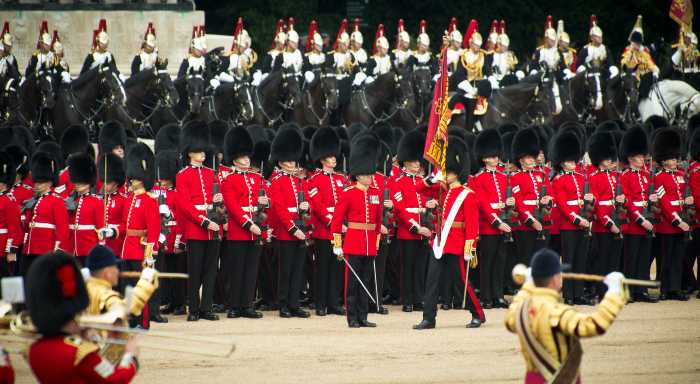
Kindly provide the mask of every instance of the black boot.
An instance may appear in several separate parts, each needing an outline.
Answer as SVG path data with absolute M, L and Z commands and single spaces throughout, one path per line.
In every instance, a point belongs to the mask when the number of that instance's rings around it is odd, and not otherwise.
M 414 331 L 415 330 L 419 330 L 434 329 L 436 325 L 435 321 L 431 321 L 424 319 L 418 324 L 413 326 Z

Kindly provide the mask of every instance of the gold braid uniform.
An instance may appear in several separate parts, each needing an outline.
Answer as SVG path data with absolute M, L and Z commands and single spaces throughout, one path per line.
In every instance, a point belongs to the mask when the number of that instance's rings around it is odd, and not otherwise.
M 622 55 L 621 62 L 621 67 L 624 69 L 628 69 L 635 72 L 635 75 L 637 79 L 649 72 L 658 72 L 658 68 L 651 57 L 648 51 L 644 50 L 636 50 L 628 47 L 625 50 Z
M 108 281 L 90 276 L 86 283 L 89 299 L 89 304 L 85 312 L 88 315 L 99 315 L 107 312 L 116 304 L 125 306 L 126 302 L 119 293 L 113 290 L 111 285 Z M 157 287 L 157 278 L 156 284 L 152 284 L 146 280 L 140 279 L 133 289 L 133 294 L 131 306 L 128 311 L 134 316 L 140 315 L 145 305 Z
M 527 310 L 531 334 L 552 359 L 563 365 L 569 356 L 572 346 L 580 347 L 579 338 L 591 337 L 604 334 L 611 325 L 627 301 L 619 295 L 608 293 L 592 314 L 584 314 L 577 312 L 575 308 L 563 303 L 559 292 L 546 288 L 539 288 L 530 283 L 526 283 L 514 298 L 505 316 L 505 326 L 510 332 L 518 334 L 522 352 L 526 365 L 527 372 L 540 374 L 546 378 L 545 374 L 540 372 L 533 358 L 527 351 L 525 336 L 518 329 L 518 323 L 523 303 L 529 303 Z M 580 373 L 577 364 L 574 368 L 577 377 Z
M 464 50 L 461 56 L 460 61 L 464 67 L 467 73 L 467 80 L 471 82 L 477 80 L 482 80 L 484 77 L 483 72 L 483 68 L 485 57 L 486 52 L 482 48 L 476 56 L 470 61 L 467 60 L 470 50 Z

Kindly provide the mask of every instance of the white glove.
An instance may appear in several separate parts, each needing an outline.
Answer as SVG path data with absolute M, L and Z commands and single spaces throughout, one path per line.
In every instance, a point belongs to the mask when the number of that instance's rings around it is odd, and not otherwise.
M 473 259 L 474 255 L 471 253 L 469 253 L 464 255 L 464 259 L 467 264 L 467 266 L 472 259 Z
M 359 86 L 367 79 L 367 75 L 366 74 L 362 72 L 358 72 L 355 76 L 355 77 L 352 84 L 354 86 Z
M 166 204 L 163 204 L 159 205 L 159 213 L 162 215 L 166 216 L 170 216 L 171 214 L 171 212 L 168 205 Z
M 434 184 L 445 180 L 445 178 L 440 169 L 438 172 L 430 177 L 430 184 Z
M 214 78 L 212 79 L 211 79 L 209 83 L 211 86 L 211 87 L 215 89 L 219 87 L 220 85 L 220 81 Z
M 112 238 L 114 237 L 116 233 L 114 229 L 110 227 L 105 227 L 100 230 L 101 235 L 103 239 L 107 239 Z
M 366 84 L 370 84 L 374 82 L 375 78 L 371 76 L 367 76 L 365 81 L 363 82 Z
M 304 74 L 305 82 L 308 84 L 312 83 L 315 77 L 314 73 L 310 71 L 306 71 Z
M 433 82 L 437 82 L 439 80 L 440 76 L 439 72 L 438 74 L 434 75 L 432 79 Z
M 61 72 L 61 79 L 63 83 L 70 83 L 72 80 L 70 75 L 71 74 L 66 71 L 62 71 L 64 72 Z
M 573 78 L 575 75 L 567 68 L 563 70 L 564 75 L 566 80 Z
M 515 74 L 517 79 L 520 80 L 521 80 L 525 77 L 525 73 L 521 70 L 517 70 Z
M 128 78 L 124 75 L 120 73 L 119 75 L 119 79 L 120 79 L 123 84 Z
M 539 72 L 535 69 L 532 69 L 529 74 L 532 76 L 533 75 L 535 75 Z
M 610 68 L 609 66 L 609 71 L 610 75 L 609 78 L 611 79 L 619 75 L 619 69 L 615 66 L 611 66 Z
M 495 76 L 494 77 L 493 75 L 488 77 L 489 82 L 490 82 L 493 89 L 498 89 L 499 87 L 499 83 Z
M 577 68 L 576 73 L 581 73 L 586 71 L 586 67 L 583 65 L 582 65 Z
M 159 234 L 158 242 L 161 243 L 165 243 L 166 241 L 166 236 L 162 233 Z
M 83 278 L 83 280 L 87 281 L 91 276 L 90 270 L 86 267 L 82 268 L 81 267 L 80 271 Z
M 343 249 L 339 247 L 334 247 L 333 250 L 334 255 L 338 256 L 342 256 L 343 254 Z
M 465 80 L 464 80 L 457 85 L 457 87 L 466 93 L 464 95 L 470 98 L 474 98 L 476 96 L 477 90 L 471 85 L 469 81 Z
M 659 75 L 659 70 L 657 69 L 652 72 L 653 76 L 653 77 L 655 80 L 658 79 Z
M 148 281 L 149 283 L 153 283 L 155 279 L 158 271 L 153 268 L 149 267 L 143 269 L 140 278 L 142 280 Z
M 604 283 L 608 288 L 608 292 L 614 294 L 621 296 L 623 291 L 623 285 L 624 275 L 619 272 L 612 272 L 605 276 Z
M 262 73 L 259 71 L 257 71 L 253 73 L 252 78 L 253 78 L 252 85 L 253 85 L 257 86 L 260 82 L 262 79 Z
M 226 72 L 223 72 L 219 74 L 218 79 L 220 82 L 224 82 L 228 83 L 236 81 L 235 80 L 235 78 L 233 76 Z

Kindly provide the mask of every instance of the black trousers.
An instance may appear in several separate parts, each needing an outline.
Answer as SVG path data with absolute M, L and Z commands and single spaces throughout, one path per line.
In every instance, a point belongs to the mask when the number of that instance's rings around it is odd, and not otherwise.
M 592 233 L 591 244 L 591 251 L 589 255 L 589 263 L 590 267 L 589 271 L 594 274 L 602 275 L 606 275 L 611 272 L 616 271 L 621 271 L 621 256 L 623 241 L 614 234 L 610 232 Z M 602 296 L 606 290 L 605 284 L 599 283 L 595 285 L 596 295 Z
M 15 276 L 17 273 L 17 262 L 8 262 L 6 257 L 3 258 L 0 258 L 0 278 Z
M 213 297 L 215 285 L 219 252 L 220 242 L 215 240 L 187 240 L 187 265 L 189 274 L 188 285 L 188 302 L 190 313 L 203 312 L 207 312 L 212 310 Z M 201 300 L 199 292 L 200 288 L 202 289 Z
M 345 282 L 346 290 L 345 292 L 348 322 L 355 321 L 362 321 L 367 320 L 369 301 L 369 296 L 362 287 L 356 276 L 346 266 L 345 275 Z M 372 272 L 372 266 L 371 264 L 373 257 L 358 255 L 347 255 L 346 258 L 348 262 L 361 279 L 366 288 L 371 280 L 370 276 Z
M 624 275 L 630 278 L 648 280 L 650 273 L 649 259 L 651 251 L 652 239 L 644 235 L 624 234 L 624 264 L 625 262 Z M 642 287 L 630 286 L 630 294 L 636 296 L 640 295 L 647 292 L 646 288 Z
M 589 240 L 583 230 L 562 230 L 560 233 L 561 238 L 563 263 L 571 265 L 572 272 L 579 273 L 586 273 Z M 564 299 L 571 300 L 582 298 L 583 294 L 584 282 L 580 281 L 564 280 Z
M 316 309 L 334 308 L 338 306 L 340 301 L 339 295 L 341 278 L 339 274 L 339 267 L 342 262 L 338 260 L 332 251 L 332 245 L 330 240 L 315 239 L 316 258 L 314 272 L 314 281 L 315 285 L 314 290 L 314 296 Z
M 219 249 L 219 253 L 217 263 L 217 268 L 216 275 L 214 292 L 213 297 L 213 303 L 221 305 L 225 304 L 228 298 L 227 295 L 228 291 L 227 289 L 229 282 L 230 278 L 227 274 L 224 265 L 224 256 L 227 252 L 226 249 L 227 243 L 225 240 L 220 243 Z M 222 237 L 225 239 L 225 236 Z
M 160 282 L 160 284 L 167 288 L 164 291 L 168 292 L 163 295 L 166 301 L 173 308 L 183 307 L 186 303 L 185 299 L 187 292 L 187 282 L 183 279 L 169 279 Z M 181 273 L 187 273 L 187 253 L 183 252 L 178 253 L 167 254 L 162 257 L 164 259 L 166 272 Z
M 255 290 L 262 247 L 257 241 L 225 241 L 226 252 L 223 256 L 222 262 L 224 271 L 228 281 L 227 287 L 226 302 L 228 309 L 241 309 L 252 308 L 255 297 Z
M 20 268 L 21 274 L 22 276 L 26 277 L 27 273 L 28 270 L 32 263 L 41 255 L 35 254 L 21 254 L 23 255 L 17 257 L 20 262 Z
M 401 296 L 403 305 L 409 305 L 420 304 L 425 292 L 426 265 L 428 254 L 428 250 L 423 240 L 399 240 L 401 251 Z
M 434 322 L 436 318 L 437 312 L 438 295 L 440 290 L 440 282 L 441 278 L 448 277 L 453 281 L 464 282 L 464 278 L 461 270 L 463 262 L 463 256 L 448 254 L 444 254 L 440 259 L 436 259 L 431 252 L 428 262 L 428 268 L 424 300 L 423 319 Z M 485 320 L 483 313 L 473 292 L 468 292 L 466 302 L 467 308 L 473 316 Z M 463 292 L 464 285 L 460 284 Z
M 661 292 L 666 293 L 681 291 L 682 267 L 685 243 L 683 234 L 657 234 L 657 238 L 661 241 Z
M 515 247 L 517 255 L 516 262 L 529 266 L 531 258 L 536 251 L 544 247 L 544 242 L 537 240 L 537 231 L 514 231 L 513 234 L 514 235 Z
M 517 243 L 515 241 L 508 243 L 504 243 L 505 264 L 503 272 L 502 281 L 504 282 L 504 286 L 511 292 L 516 288 L 516 286 L 512 278 L 512 271 L 517 262 Z
M 687 243 L 685 249 L 685 255 L 683 265 L 683 271 L 682 288 L 685 290 L 697 290 L 699 287 L 698 279 L 693 269 L 696 261 L 700 259 L 700 229 L 693 229 L 693 240 Z
M 505 245 L 503 235 L 481 235 L 479 238 L 479 263 L 481 267 L 480 272 L 480 297 L 483 303 L 490 302 L 496 299 L 503 298 L 503 283 L 505 260 Z
M 279 257 L 278 292 L 278 297 L 280 308 L 287 307 L 291 309 L 299 308 L 300 302 L 300 297 L 303 281 L 303 271 L 306 258 L 306 246 L 304 242 L 300 241 L 280 241 L 276 242 L 277 253 Z
M 398 240 L 394 236 L 388 246 L 388 253 L 386 265 L 386 274 L 385 272 L 387 289 L 392 299 L 399 299 L 401 296 L 401 252 Z
M 375 298 L 375 301 L 378 297 L 378 301 L 377 305 L 382 305 L 382 301 L 384 289 L 384 284 L 386 272 L 386 268 L 390 245 L 384 241 L 380 242 L 380 246 L 376 257 L 372 258 L 372 275 L 371 283 L 368 288 Z M 378 291 L 378 294 L 374 291 Z
M 259 270 L 258 283 L 258 288 L 262 302 L 272 305 L 277 303 L 277 286 L 279 270 L 279 256 L 277 252 L 277 245 L 278 240 L 274 240 L 270 243 L 265 243 L 262 248 L 261 257 L 261 262 Z

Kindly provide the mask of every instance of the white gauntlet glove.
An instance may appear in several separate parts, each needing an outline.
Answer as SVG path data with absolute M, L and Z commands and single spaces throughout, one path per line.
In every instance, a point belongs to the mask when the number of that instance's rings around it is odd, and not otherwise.
M 171 212 L 168 205 L 166 204 L 161 204 L 159 207 L 159 213 L 162 215 L 169 217 L 171 216 Z
M 157 277 L 157 270 L 151 267 L 147 267 L 142 270 L 140 278 L 142 280 L 144 280 L 150 283 L 153 283 Z
M 214 78 L 209 81 L 210 86 L 214 89 L 218 88 L 220 85 L 220 81 Z
M 612 272 L 605 276 L 604 283 L 608 288 L 608 292 L 614 294 L 622 296 L 623 294 L 623 287 L 624 275 L 619 272 Z
M 306 71 L 304 74 L 305 82 L 308 84 L 312 83 L 315 77 L 314 73 L 310 71 Z

